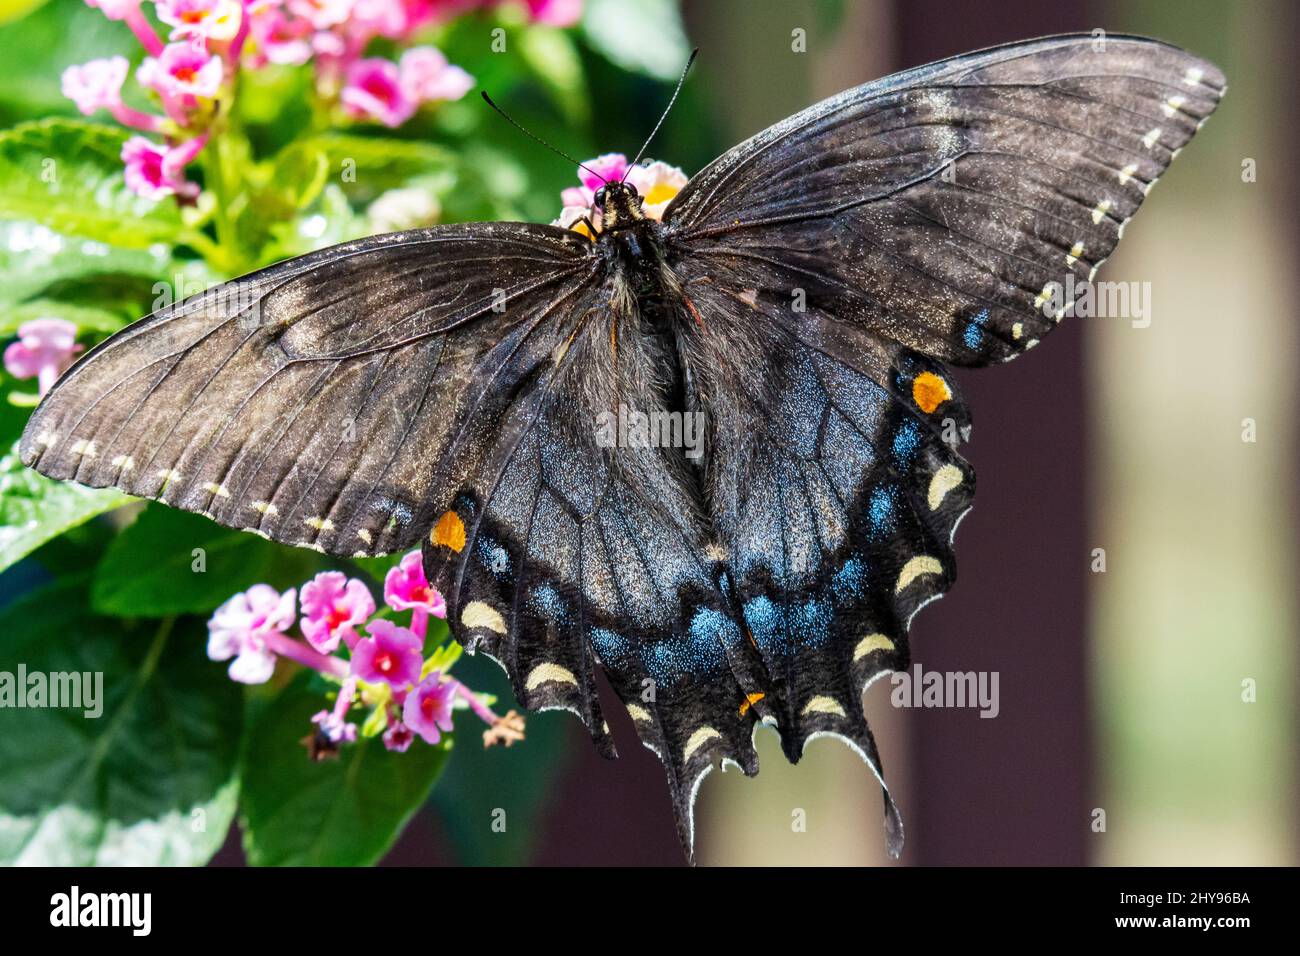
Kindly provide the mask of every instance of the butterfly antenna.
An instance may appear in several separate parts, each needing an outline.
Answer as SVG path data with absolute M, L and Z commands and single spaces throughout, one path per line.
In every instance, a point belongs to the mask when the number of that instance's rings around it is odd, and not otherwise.
M 645 151 L 659 130 L 680 93 L 687 75 L 700 49 L 696 48 L 691 52 L 674 91 L 668 103 L 655 126 L 634 159 L 629 163 L 623 177 L 623 181 L 641 159 Z
M 481 91 L 481 95 L 484 101 L 514 127 L 535 141 L 563 158 L 592 174 L 603 182 L 608 183 L 607 179 L 588 166 L 576 160 L 525 128 L 508 115 L 504 110 L 495 103 L 485 91 Z

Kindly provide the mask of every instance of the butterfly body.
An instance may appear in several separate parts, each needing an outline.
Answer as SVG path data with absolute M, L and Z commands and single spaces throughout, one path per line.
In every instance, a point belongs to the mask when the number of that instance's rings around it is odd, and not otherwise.
M 445 596 L 453 635 L 501 662 L 522 705 L 577 713 L 604 754 L 614 754 L 594 675 L 603 670 L 645 744 L 663 759 L 683 846 L 694 846 L 694 796 L 705 773 L 728 764 L 756 773 L 755 732 L 774 727 L 790 761 L 821 736 L 845 740 L 880 779 L 880 759 L 860 699 L 869 682 L 908 666 L 911 618 L 955 581 L 954 533 L 974 498 L 975 472 L 958 450 L 970 435 L 970 415 L 947 365 L 985 366 L 1024 355 L 1062 320 L 1042 307 L 1068 278 L 1082 292 L 1153 184 L 1216 106 L 1226 86 L 1216 67 L 1157 40 L 1062 35 L 969 53 L 843 92 L 761 132 L 708 165 L 653 219 L 626 183 L 606 184 L 582 231 L 517 223 L 474 223 L 364 239 L 276 265 L 154 314 L 103 343 L 62 378 L 31 417 L 20 448 L 23 461 L 49 475 L 155 498 L 277 540 L 341 555 L 388 553 L 420 545 L 428 578 Z M 890 852 L 902 849 L 901 821 L 884 790 Z

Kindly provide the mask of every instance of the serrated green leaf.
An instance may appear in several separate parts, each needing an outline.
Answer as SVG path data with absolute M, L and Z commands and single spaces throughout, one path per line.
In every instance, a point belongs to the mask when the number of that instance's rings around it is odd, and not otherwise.
M 131 630 L 125 623 L 88 614 L 84 585 L 64 583 L 36 593 L 0 612 L 0 674 L 84 674 L 102 674 L 101 716 L 86 718 L 86 698 L 80 708 L 0 707 L 0 863 L 8 865 L 202 865 L 223 843 L 235 810 L 237 755 L 242 719 L 241 693 L 205 655 L 202 622 L 191 620 L 172 627 L 154 621 Z
M 0 133 L 0 218 L 33 221 L 53 230 L 127 248 L 145 248 L 157 242 L 174 242 L 182 231 L 178 207 L 170 197 L 159 202 L 141 197 L 126 186 L 120 152 L 129 134 L 122 129 L 69 119 L 49 119 L 23 124 Z
M 388 752 L 379 738 L 362 738 L 341 748 L 338 758 L 313 763 L 299 741 L 313 729 L 309 718 L 325 706 L 323 695 L 312 689 L 311 675 L 302 675 L 253 716 L 242 765 L 241 821 L 244 827 L 244 849 L 252 865 L 340 866 L 373 864 L 383 855 L 428 795 L 447 761 L 451 744 L 448 738 L 436 747 L 417 739 L 406 753 Z
M 18 456 L 16 441 L 0 460 L 0 571 L 4 570 L 49 540 L 97 515 L 118 507 L 130 501 L 129 497 L 113 489 L 92 489 L 70 482 L 62 482 L 49 479 L 24 466 Z

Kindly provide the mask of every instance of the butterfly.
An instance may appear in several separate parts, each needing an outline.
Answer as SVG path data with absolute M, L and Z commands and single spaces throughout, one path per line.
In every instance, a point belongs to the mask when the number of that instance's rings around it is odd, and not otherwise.
M 1152 186 L 1216 106 L 1226 87 L 1218 68 L 1162 41 L 1072 34 L 1005 45 L 948 59 L 845 91 L 754 135 L 692 177 L 656 221 L 627 181 L 601 186 L 581 229 L 511 222 L 448 225 L 357 240 L 283 262 L 160 310 L 109 338 L 66 373 L 31 416 L 19 449 L 24 462 L 46 475 L 162 501 L 277 541 L 342 556 L 387 554 L 420 545 L 428 578 L 445 595 L 452 635 L 500 662 L 525 708 L 575 712 L 603 754 L 615 755 L 595 682 L 602 669 L 645 745 L 663 760 L 683 848 L 694 849 L 694 800 L 703 775 L 723 764 L 756 774 L 755 731 L 770 725 L 792 763 L 815 737 L 839 737 L 860 755 L 882 784 L 888 850 L 900 853 L 903 831 L 861 703 L 866 685 L 908 665 L 911 617 L 954 584 L 953 532 L 972 502 L 976 476 L 957 448 L 970 436 L 970 415 L 948 368 L 1010 361 L 1039 343 L 1070 309 L 1043 306 L 1063 286 L 1082 294 Z M 652 422 L 699 421 L 702 448 L 675 441 L 610 441 L 602 423 L 629 410 Z

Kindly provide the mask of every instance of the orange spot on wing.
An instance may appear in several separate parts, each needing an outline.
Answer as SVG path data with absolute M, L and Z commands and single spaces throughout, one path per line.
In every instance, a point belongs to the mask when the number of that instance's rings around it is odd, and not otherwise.
M 458 553 L 464 548 L 466 541 L 466 534 L 463 521 L 455 511 L 447 511 L 442 515 L 434 526 L 430 534 L 431 544 L 445 546 Z
M 952 397 L 952 392 L 944 379 L 937 375 L 928 371 L 921 373 L 914 378 L 912 385 L 912 395 L 915 402 L 926 414 L 933 413 L 939 406 Z
M 753 704 L 763 699 L 767 696 L 762 692 L 747 694 L 746 699 L 740 706 L 739 711 L 739 715 L 744 716 Z

